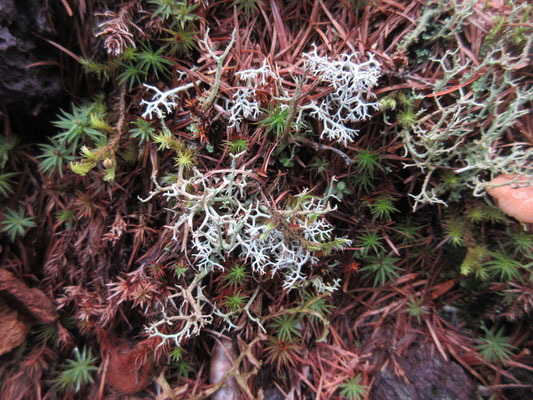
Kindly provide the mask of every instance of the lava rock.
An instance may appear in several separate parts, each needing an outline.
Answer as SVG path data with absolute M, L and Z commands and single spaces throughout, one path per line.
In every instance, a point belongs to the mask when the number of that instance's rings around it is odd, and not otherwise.
M 428 344 L 419 347 L 411 346 L 407 352 L 406 356 L 397 360 L 405 375 L 405 380 L 397 376 L 389 364 L 385 369 L 377 372 L 371 395 L 372 400 L 469 400 L 475 398 L 474 385 L 461 366 L 454 362 L 444 360 L 439 354 L 432 353 Z
M 38 0 L 0 0 L 0 102 L 4 104 L 12 117 L 36 116 L 48 108 L 47 106 L 56 102 L 61 90 L 59 70 L 58 66 L 30 66 L 35 63 L 57 61 L 59 51 L 34 34 L 53 38 L 53 29 L 47 18 L 46 2 Z

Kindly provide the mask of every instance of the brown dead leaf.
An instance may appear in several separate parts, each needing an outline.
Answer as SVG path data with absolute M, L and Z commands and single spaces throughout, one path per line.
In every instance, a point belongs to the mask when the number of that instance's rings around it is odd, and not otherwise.
M 527 178 L 520 179 L 517 175 L 512 174 L 510 175 L 500 175 L 489 182 L 492 185 L 504 185 L 500 186 L 487 187 L 487 191 L 495 200 L 499 208 L 507 214 L 515 218 L 522 223 L 533 223 L 533 186 L 528 185 Z M 511 182 L 519 181 L 515 184 Z
M 146 362 L 138 368 L 135 361 L 138 352 L 125 341 L 119 341 L 109 352 L 109 362 L 106 379 L 109 384 L 118 391 L 124 394 L 133 394 L 138 392 L 145 388 L 150 382 L 151 364 Z
M 59 316 L 55 309 L 55 306 L 41 290 L 37 288 L 29 288 L 24 282 L 17 278 L 14 274 L 7 270 L 0 270 L 0 294 L 5 294 L 12 298 L 15 298 L 24 308 L 28 312 L 39 322 L 46 324 L 56 322 Z
M 452 289 L 455 284 L 455 280 L 450 280 L 434 286 L 431 291 L 431 297 L 433 300 L 441 296 L 445 293 Z
M 19 345 L 24 341 L 25 337 L 29 330 L 30 326 L 21 319 L 17 311 L 9 307 L 4 301 L 0 299 L 0 355 L 7 353 Z

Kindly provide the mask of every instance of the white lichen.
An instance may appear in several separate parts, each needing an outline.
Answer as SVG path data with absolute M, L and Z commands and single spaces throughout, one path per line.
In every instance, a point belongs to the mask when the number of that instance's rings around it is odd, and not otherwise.
M 332 186 L 323 198 L 312 197 L 305 190 L 283 209 L 278 209 L 250 194 L 250 190 L 257 191 L 257 185 L 250 182 L 248 177 L 253 175 L 251 171 L 235 169 L 235 161 L 238 156 L 233 156 L 233 166 L 231 170 L 212 171 L 209 179 L 195 169 L 193 176 L 187 179 L 182 179 L 170 186 L 163 188 L 156 184 L 156 189 L 149 198 L 158 193 L 163 193 L 168 200 L 178 205 L 174 211 L 177 218 L 168 228 L 172 230 L 174 239 L 179 240 L 185 235 L 190 238 L 196 265 L 203 271 L 211 271 L 223 268 L 224 261 L 229 258 L 239 257 L 249 263 L 253 271 L 262 274 L 270 272 L 272 276 L 279 274 L 284 278 L 283 288 L 290 290 L 306 280 L 305 268 L 318 262 L 315 253 L 319 251 L 328 252 L 334 249 L 341 249 L 350 243 L 348 239 L 334 237 L 332 226 L 324 219 L 324 215 L 334 210 L 328 203 L 332 190 Z M 191 191 L 192 186 L 199 189 Z
M 303 54 L 305 71 L 304 76 L 292 75 L 297 82 L 303 82 L 306 75 L 314 75 L 320 84 L 324 83 L 332 87 L 332 91 L 322 96 L 315 96 L 319 100 L 297 105 L 297 126 L 308 118 L 319 120 L 322 130 L 319 138 L 340 143 L 345 146 L 353 141 L 358 132 L 352 125 L 370 117 L 373 111 L 380 108 L 379 102 L 368 101 L 375 96 L 370 92 L 379 79 L 381 65 L 371 53 L 367 62 L 358 62 L 359 54 L 342 54 L 338 60 L 330 60 L 326 57 L 319 56 L 315 47 L 312 52 Z M 229 110 L 230 117 L 228 127 L 234 129 L 238 129 L 243 119 L 251 119 L 256 120 L 260 115 L 261 111 L 257 95 L 258 90 L 266 91 L 272 99 L 278 100 L 280 109 L 287 108 L 293 96 L 290 89 L 282 85 L 283 81 L 278 74 L 271 70 L 265 60 L 260 68 L 247 70 L 236 73 L 240 80 L 246 83 L 246 87 L 238 88 L 232 97 L 232 105 Z M 281 96 L 275 96 L 275 91 L 281 92 Z

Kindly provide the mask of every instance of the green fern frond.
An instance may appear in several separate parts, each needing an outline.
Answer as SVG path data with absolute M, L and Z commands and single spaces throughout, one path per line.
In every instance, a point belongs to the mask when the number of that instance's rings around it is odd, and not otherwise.
M 140 144 L 147 142 L 149 142 L 151 135 L 155 134 L 155 128 L 153 128 L 151 122 L 144 119 L 139 116 L 136 121 L 130 122 L 134 127 L 129 130 L 131 137 L 139 140 Z
M 298 328 L 299 324 L 300 318 L 293 315 L 284 314 L 274 318 L 272 322 L 268 326 L 275 331 L 278 338 L 280 340 L 291 342 L 293 341 L 294 337 L 301 337 L 301 333 Z
M 17 173 L 9 172 L 5 173 L 0 173 L 0 194 L 1 194 L 5 197 L 6 197 L 13 192 L 11 178 L 12 178 L 17 175 Z
M 365 273 L 366 277 L 374 275 L 374 287 L 383 286 L 388 281 L 394 281 L 394 279 L 399 277 L 399 271 L 402 269 L 395 264 L 401 259 L 387 255 L 385 256 L 381 254 L 376 257 L 366 257 L 364 261 L 368 264 L 359 270 Z
M 364 234 L 360 235 L 357 242 L 356 241 L 356 246 L 361 248 L 361 255 L 365 256 L 369 255 L 372 251 L 375 255 L 382 251 L 386 251 L 382 243 L 384 239 L 383 237 L 379 235 L 377 231 L 371 231 L 367 229 Z
M 150 42 L 146 44 L 141 44 L 140 50 L 136 58 L 137 63 L 136 67 L 146 75 L 152 74 L 153 73 L 158 80 L 159 78 L 159 74 L 168 75 L 170 71 L 167 67 L 173 65 L 172 61 L 169 60 L 164 57 L 163 54 L 165 47 L 161 47 L 157 50 L 154 51 Z
M 72 112 L 70 113 L 62 110 L 58 120 L 54 121 L 53 124 L 62 130 L 62 131 L 53 137 L 61 144 L 73 144 L 72 148 L 76 149 L 78 145 L 79 141 L 87 137 L 96 142 L 103 140 L 106 136 L 98 130 L 93 128 L 90 123 L 91 113 L 99 111 L 100 110 L 96 110 L 97 105 L 95 103 L 91 104 L 78 106 L 72 104 Z
M 522 263 L 517 260 L 513 257 L 506 253 L 504 249 L 500 249 L 500 251 L 492 252 L 488 252 L 492 258 L 491 260 L 484 264 L 484 269 L 485 268 L 490 272 L 492 276 L 499 277 L 500 281 L 508 281 L 512 279 L 520 279 L 520 272 L 522 268 Z
M 10 241 L 14 242 L 17 236 L 24 236 L 27 229 L 38 226 L 34 221 L 35 217 L 26 217 L 23 209 L 21 208 L 17 211 L 6 207 L 6 212 L 2 214 L 3 220 L 1 223 L 4 227 L 0 230 L 8 235 Z
M 71 359 L 67 360 L 63 367 L 63 370 L 56 380 L 56 384 L 63 390 L 74 390 L 77 394 L 83 386 L 94 382 L 92 375 L 92 373 L 98 371 L 98 367 L 94 365 L 98 359 L 93 356 L 90 349 L 87 351 L 86 347 L 83 347 L 81 353 L 77 347 L 74 349 L 75 355 L 75 359 Z
M 344 398 L 350 400 L 364 400 L 368 393 L 368 386 L 361 384 L 362 377 L 360 373 L 357 375 L 349 378 L 339 385 L 340 392 L 338 393 Z
M 491 329 L 492 330 L 486 330 L 486 334 L 484 338 L 480 339 L 480 344 L 476 347 L 482 356 L 484 360 L 488 363 L 497 361 L 502 362 L 509 360 L 512 356 L 512 351 L 515 347 L 510 344 L 508 337 L 503 336 L 503 327 L 497 332 Z
M 241 263 L 234 263 L 229 267 L 227 268 L 222 276 L 223 281 L 226 281 L 225 286 L 227 286 L 235 288 L 240 287 L 245 283 L 248 278 L 248 273 L 247 273 L 245 265 Z
M 376 198 L 371 201 L 366 202 L 366 206 L 370 208 L 370 211 L 374 218 L 380 219 L 391 220 L 391 213 L 396 213 L 400 211 L 393 205 L 393 199 L 391 195 L 387 194 L 381 194 Z
M 260 122 L 260 126 L 266 128 L 266 133 L 275 132 L 277 137 L 277 138 L 281 138 L 286 126 L 288 117 L 289 109 L 286 107 L 284 108 L 280 105 L 271 106 L 268 108 L 270 109 L 262 110 L 268 115 Z
M 72 154 L 72 146 L 67 147 L 64 142 L 58 142 L 55 138 L 50 138 L 50 144 L 41 144 L 37 145 L 41 148 L 41 155 L 36 157 L 40 160 L 39 171 L 47 175 L 52 175 L 56 170 L 61 178 L 63 175 L 63 166 L 75 159 L 75 158 Z

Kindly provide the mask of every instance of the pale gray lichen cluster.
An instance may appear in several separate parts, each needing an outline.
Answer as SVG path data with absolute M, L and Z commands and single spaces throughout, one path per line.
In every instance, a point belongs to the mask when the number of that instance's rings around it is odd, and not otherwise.
M 188 251 L 199 271 L 188 288 L 180 288 L 171 298 L 182 298 L 179 314 L 169 316 L 164 308 L 163 318 L 146 328 L 150 334 L 166 340 L 173 339 L 178 346 L 183 339 L 199 333 L 203 327 L 211 323 L 214 315 L 221 317 L 230 329 L 234 327 L 229 314 L 225 314 L 202 294 L 201 279 L 212 271 L 223 269 L 227 261 L 238 259 L 248 265 L 254 273 L 282 277 L 284 289 L 290 290 L 297 287 L 312 285 L 318 293 L 333 292 L 339 285 L 339 279 L 326 283 L 320 275 L 309 277 L 310 267 L 319 263 L 319 254 L 327 254 L 333 250 L 341 250 L 352 242 L 348 239 L 335 237 L 331 226 L 324 217 L 334 209 L 328 202 L 333 196 L 334 177 L 324 197 L 311 196 L 306 189 L 281 207 L 272 203 L 262 191 L 257 176 L 248 170 L 235 168 L 238 155 L 232 155 L 232 168 L 203 173 L 195 169 L 184 179 L 182 170 L 176 183 L 166 187 L 160 186 L 154 179 L 155 189 L 144 202 L 161 193 L 167 198 L 173 222 L 166 227 L 172 231 L 174 239 L 182 243 L 182 248 Z M 225 103 L 229 115 L 228 128 L 238 130 L 245 119 L 259 120 L 262 113 L 257 91 L 268 89 L 273 100 L 278 101 L 281 108 L 295 107 L 297 127 L 305 120 L 319 120 L 322 129 L 320 137 L 346 145 L 353 141 L 358 131 L 351 126 L 355 123 L 370 117 L 370 111 L 378 109 L 378 103 L 368 101 L 380 75 L 380 63 L 371 55 L 368 61 L 358 64 L 356 54 L 343 54 L 337 62 L 320 56 L 315 49 L 304 56 L 305 73 L 299 77 L 299 84 L 311 75 L 315 76 L 317 85 L 326 84 L 334 89 L 305 104 L 299 104 L 298 90 L 284 88 L 280 76 L 265 61 L 260 68 L 241 71 L 235 74 L 245 86 L 237 88 L 232 98 Z M 152 86 L 146 86 L 155 93 L 150 101 L 141 101 L 145 107 L 143 118 L 155 116 L 161 119 L 178 106 L 178 93 L 193 88 L 194 82 L 165 91 Z M 218 57 L 208 48 L 206 35 L 205 45 L 217 63 L 217 73 L 211 96 L 219 83 L 223 55 Z M 182 322 L 177 332 L 169 334 L 162 333 L 158 327 Z M 246 310 L 250 320 L 258 321 Z M 228 52 L 231 42 L 224 53 Z
M 301 123 L 311 117 L 317 119 L 321 124 L 320 138 L 339 143 L 345 146 L 352 142 L 358 133 L 357 129 L 351 128 L 353 124 L 371 117 L 371 111 L 379 110 L 380 104 L 368 100 L 374 96 L 370 90 L 376 85 L 381 73 L 381 65 L 371 53 L 367 62 L 358 62 L 359 57 L 358 53 L 341 55 L 338 60 L 331 60 L 326 56 L 319 56 L 315 47 L 311 53 L 303 53 L 305 74 L 313 75 L 318 79 L 318 83 L 324 83 L 333 88 L 331 92 L 323 96 L 318 96 L 318 100 L 299 105 L 297 112 L 297 122 Z M 236 73 L 240 81 L 244 83 L 245 87 L 239 87 L 234 93 L 229 110 L 230 117 L 228 127 L 238 129 L 244 119 L 257 120 L 261 112 L 259 101 L 257 97 L 257 89 L 270 91 L 272 98 L 279 101 L 282 109 L 288 108 L 291 97 L 290 90 L 282 86 L 282 79 L 265 61 L 260 68 L 247 70 Z M 274 89 L 283 93 L 280 97 L 273 94 Z M 300 83 L 304 77 L 299 77 Z
M 293 202 L 280 209 L 270 204 L 264 195 L 259 196 L 260 189 L 257 183 L 250 183 L 251 171 L 234 168 L 236 156 L 233 156 L 233 166 L 231 170 L 212 171 L 208 176 L 195 170 L 190 178 L 183 178 L 169 187 L 157 186 L 149 198 L 161 192 L 175 206 L 170 210 L 177 218 L 168 228 L 172 230 L 174 239 L 178 241 L 189 237 L 195 261 L 200 270 L 211 271 L 224 268 L 225 260 L 238 258 L 249 264 L 254 272 L 262 274 L 269 273 L 273 276 L 278 273 L 283 276 L 285 289 L 292 289 L 306 280 L 305 266 L 317 264 L 318 260 L 315 254 L 320 251 L 328 252 L 334 249 L 341 249 L 350 243 L 349 239 L 333 237 L 333 228 L 323 217 L 334 209 L 329 204 L 332 188 L 321 198 L 309 195 L 307 190 L 296 196 Z
M 376 85 L 381 73 L 381 64 L 375 59 L 373 54 L 369 54 L 369 61 L 358 63 L 358 53 L 341 55 L 339 60 L 329 60 L 328 56 L 323 57 L 318 55 L 315 48 L 311 53 L 304 54 L 306 68 L 322 82 L 326 83 L 334 89 L 331 93 L 322 98 L 317 102 L 312 102 L 302 108 L 309 110 L 310 115 L 321 121 L 323 127 L 320 138 L 326 137 L 331 141 L 339 142 L 345 146 L 353 141 L 358 132 L 356 129 L 349 128 L 349 125 L 372 117 L 371 111 L 377 111 L 381 105 L 377 102 L 372 102 L 367 99 L 375 96 L 370 91 Z
M 503 32 L 495 42 L 485 44 L 478 64 L 474 65 L 461 55 L 461 43 L 457 44 L 455 52 L 448 51 L 441 58 L 433 59 L 440 67 L 442 78 L 435 83 L 433 96 L 429 97 L 433 104 L 432 110 L 421 110 L 414 124 L 399 130 L 404 146 L 406 156 L 411 157 L 413 161 L 405 164 L 406 167 L 418 167 L 425 176 L 420 192 L 412 195 L 415 209 L 419 204 L 430 203 L 446 204 L 441 197 L 447 189 L 439 186 L 431 187 L 431 178 L 438 169 L 453 170 L 463 185 L 471 189 L 476 196 L 482 195 L 491 178 L 501 174 L 514 174 L 525 176 L 533 185 L 533 149 L 529 144 L 518 142 L 505 146 L 500 146 L 508 140 L 503 136 L 521 117 L 530 112 L 528 105 L 533 99 L 533 84 L 516 75 L 515 71 L 530 63 L 533 37 L 526 38 L 520 51 L 509 43 L 509 35 Z M 448 6 L 455 8 L 462 21 L 472 13 L 472 1 L 461 4 L 452 1 Z M 449 40 L 456 40 L 457 20 L 450 18 L 440 30 L 450 32 Z M 443 100 L 439 93 L 453 87 L 454 102 L 447 97 Z M 523 12 L 525 4 L 514 8 L 509 21 Z M 464 86 L 457 83 L 471 80 L 473 84 Z M 440 2 L 439 12 L 444 12 L 445 6 Z M 435 11 L 429 8 L 427 14 Z
M 225 314 L 203 294 L 201 283 L 203 277 L 216 270 L 223 270 L 225 261 L 238 259 L 250 266 L 255 273 L 262 274 L 280 275 L 284 279 L 283 287 L 288 290 L 301 286 L 313 285 L 318 293 L 333 292 L 339 285 L 339 279 L 327 284 L 318 274 L 309 281 L 305 268 L 318 263 L 317 252 L 327 253 L 333 250 L 340 250 L 351 243 L 349 239 L 333 237 L 333 227 L 324 219 L 325 215 L 335 209 L 329 205 L 335 179 L 322 198 L 312 196 L 305 190 L 282 208 L 272 205 L 261 191 L 258 183 L 250 180 L 256 178 L 251 171 L 236 168 L 236 160 L 240 155 L 233 155 L 231 169 L 216 170 L 204 175 L 196 169 L 189 178 L 180 177 L 176 183 L 166 187 L 160 186 L 154 179 L 155 189 L 144 202 L 162 193 L 167 199 L 175 222 L 166 227 L 172 231 L 175 241 L 183 241 L 191 251 L 196 266 L 199 270 L 193 281 L 187 288 L 177 287 L 177 292 L 168 299 L 174 303 L 174 299 L 180 298 L 179 314 L 169 315 L 166 306 L 162 306 L 162 318 L 150 324 L 146 329 L 150 335 L 160 337 L 163 343 L 172 339 L 177 346 L 186 338 L 200 334 L 203 327 L 211 324 L 214 315 L 222 318 L 228 329 L 236 328 L 231 319 L 232 313 Z M 181 323 L 177 332 L 167 334 L 162 332 L 159 327 Z M 255 322 L 263 329 L 262 324 L 245 309 L 249 319 Z

